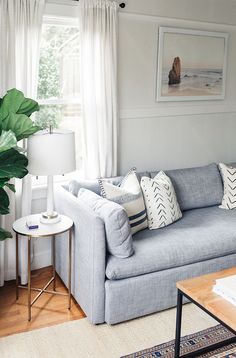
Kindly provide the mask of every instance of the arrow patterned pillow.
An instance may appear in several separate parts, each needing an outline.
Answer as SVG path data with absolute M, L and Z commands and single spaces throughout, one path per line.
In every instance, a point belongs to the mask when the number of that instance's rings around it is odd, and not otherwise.
M 224 188 L 224 193 L 222 201 L 220 208 L 227 209 L 231 210 L 236 208 L 236 168 L 221 163 L 220 162 L 219 167 L 222 177 Z
M 152 179 L 144 176 L 141 180 L 141 185 L 143 192 L 146 205 L 147 214 L 148 218 L 148 225 L 149 229 L 156 229 L 164 227 L 171 224 L 176 221 L 182 217 L 182 213 L 179 206 L 174 188 L 170 179 L 162 170 Z

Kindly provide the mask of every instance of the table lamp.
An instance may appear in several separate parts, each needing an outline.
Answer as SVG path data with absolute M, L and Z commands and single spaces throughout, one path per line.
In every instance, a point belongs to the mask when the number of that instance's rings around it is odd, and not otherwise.
M 56 129 L 52 130 L 50 127 L 50 130 L 42 130 L 29 137 L 28 142 L 27 156 L 28 158 L 28 170 L 30 174 L 37 176 L 47 176 L 47 211 L 42 214 L 40 221 L 45 224 L 53 224 L 60 221 L 60 216 L 54 210 L 53 176 L 64 174 L 74 171 L 76 169 L 75 160 L 75 143 L 74 132 L 62 129 Z

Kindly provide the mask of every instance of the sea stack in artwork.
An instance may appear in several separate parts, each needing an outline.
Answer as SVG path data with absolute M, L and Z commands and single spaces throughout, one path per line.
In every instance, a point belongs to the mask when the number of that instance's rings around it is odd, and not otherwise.
M 181 62 L 179 57 L 175 57 L 173 63 L 172 68 L 169 73 L 169 83 L 167 84 L 171 85 L 180 84 L 181 80 Z

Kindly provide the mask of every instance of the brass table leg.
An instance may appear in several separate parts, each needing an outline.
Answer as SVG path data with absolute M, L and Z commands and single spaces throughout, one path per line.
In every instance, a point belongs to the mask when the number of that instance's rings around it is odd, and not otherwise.
M 68 255 L 69 253 L 68 262 L 68 267 L 69 265 L 68 270 L 68 309 L 71 309 L 71 249 L 72 233 L 72 229 L 69 229 L 69 250 Z
M 19 290 L 18 285 L 19 287 L 19 281 L 18 266 L 18 233 L 16 233 L 16 300 L 18 300 L 19 296 Z
M 53 235 L 52 238 L 52 258 L 53 274 L 53 291 L 57 290 L 56 289 L 56 277 L 55 262 L 55 235 Z
M 32 320 L 31 319 L 31 237 L 28 237 L 28 321 Z

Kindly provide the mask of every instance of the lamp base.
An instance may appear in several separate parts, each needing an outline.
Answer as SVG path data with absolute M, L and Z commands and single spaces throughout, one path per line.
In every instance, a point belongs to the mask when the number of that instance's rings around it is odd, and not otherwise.
M 47 212 L 43 212 L 45 213 L 42 213 L 40 218 L 40 222 L 44 224 L 53 224 L 58 223 L 61 219 L 60 215 L 56 212 L 54 212 L 50 214 L 47 213 Z

